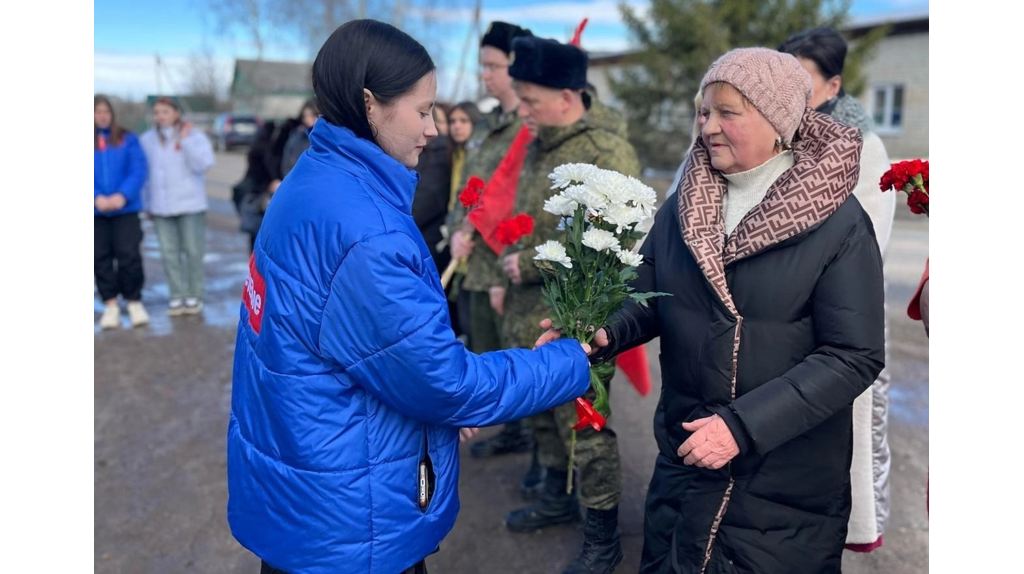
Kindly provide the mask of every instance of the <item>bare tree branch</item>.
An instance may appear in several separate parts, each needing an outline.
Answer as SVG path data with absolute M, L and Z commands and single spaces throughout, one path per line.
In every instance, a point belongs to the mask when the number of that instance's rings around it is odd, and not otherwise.
M 215 105 L 221 101 L 224 95 L 225 84 L 222 71 L 215 59 L 212 51 L 208 46 L 194 53 L 189 57 L 188 63 L 182 67 L 181 73 L 185 78 L 185 87 L 191 95 L 209 97 Z
M 222 35 L 230 35 L 236 30 L 243 30 L 248 38 L 252 41 L 257 52 L 257 59 L 262 60 L 270 22 L 269 16 L 271 0 L 205 0 L 205 7 L 213 16 L 216 23 L 217 32 Z

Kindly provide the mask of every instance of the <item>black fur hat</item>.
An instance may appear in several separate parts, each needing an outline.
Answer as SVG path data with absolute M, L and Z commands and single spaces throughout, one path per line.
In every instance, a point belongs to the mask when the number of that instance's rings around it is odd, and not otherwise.
M 481 47 L 486 46 L 492 46 L 502 51 L 507 55 L 511 53 L 512 49 L 512 43 L 515 38 L 521 37 L 532 36 L 532 32 L 519 26 L 501 21 L 494 21 L 489 26 L 481 40 Z
M 514 79 L 558 89 L 584 89 L 587 85 L 588 56 L 583 50 L 575 46 L 561 43 L 555 40 L 535 37 L 516 38 L 512 43 L 512 62 L 508 73 Z

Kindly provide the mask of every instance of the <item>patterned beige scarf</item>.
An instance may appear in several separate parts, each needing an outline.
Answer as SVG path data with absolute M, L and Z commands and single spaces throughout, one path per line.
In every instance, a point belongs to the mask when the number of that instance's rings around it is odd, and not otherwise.
M 862 141 L 860 131 L 846 126 L 808 107 L 802 119 L 793 146 L 795 164 L 774 182 L 761 202 L 746 214 L 732 234 L 725 236 L 722 202 L 727 186 L 726 178 L 711 166 L 709 152 L 699 138 L 691 151 L 679 188 L 679 214 L 683 239 L 714 291 L 734 316 L 738 316 L 725 280 L 725 266 L 735 261 L 752 255 L 802 232 L 827 218 L 846 200 L 857 184 Z

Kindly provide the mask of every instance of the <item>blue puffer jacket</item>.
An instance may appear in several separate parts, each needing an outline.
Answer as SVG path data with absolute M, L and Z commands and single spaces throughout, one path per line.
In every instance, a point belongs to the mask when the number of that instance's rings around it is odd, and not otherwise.
M 454 525 L 458 508 L 458 427 L 491 425 L 521 418 L 564 403 L 584 393 L 589 385 L 589 364 L 577 341 L 559 340 L 533 351 L 522 349 L 473 355 L 455 338 L 436 268 L 410 214 L 417 175 L 350 131 L 320 120 L 310 133 L 311 145 L 279 188 L 267 212 L 252 257 L 243 298 L 235 352 L 231 416 L 228 429 L 228 518 L 234 538 L 268 563 L 293 574 L 398 573 L 430 554 Z M 417 503 L 418 467 L 426 452 L 435 474 L 433 495 L 425 511 Z
M 94 201 L 97 196 L 118 193 L 124 194 L 126 205 L 119 210 L 111 212 L 101 212 L 94 207 L 94 215 L 109 217 L 142 211 L 141 190 L 147 178 L 148 172 L 147 162 L 137 136 L 129 132 L 125 132 L 119 145 L 110 144 L 110 129 L 101 129 L 100 133 L 106 138 L 107 146 L 105 150 L 94 150 Z

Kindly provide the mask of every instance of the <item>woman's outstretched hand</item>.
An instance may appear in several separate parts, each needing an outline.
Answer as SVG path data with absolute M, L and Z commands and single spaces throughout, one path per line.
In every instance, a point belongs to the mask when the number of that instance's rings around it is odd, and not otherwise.
M 552 328 L 552 322 L 549 318 L 545 318 L 539 323 L 540 327 L 546 330 L 535 343 L 534 348 L 541 346 L 549 342 L 559 339 L 561 335 L 560 331 Z M 588 356 L 594 353 L 596 348 L 600 348 L 608 345 L 608 339 L 607 332 L 603 328 L 598 330 L 592 342 L 593 346 L 585 343 L 580 343 Z

